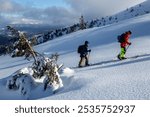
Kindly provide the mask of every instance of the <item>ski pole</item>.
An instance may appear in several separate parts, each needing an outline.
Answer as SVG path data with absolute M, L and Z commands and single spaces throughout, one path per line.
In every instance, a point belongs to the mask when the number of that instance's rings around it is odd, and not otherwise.
M 130 46 L 129 44 L 127 48 L 126 49 L 127 51 Z
M 125 54 L 130 46 L 129 44 L 128 47 L 126 49 Z
M 88 58 L 87 57 L 88 61 L 89 63 L 90 53 L 92 51 L 89 51 Z
M 88 55 L 88 61 L 90 57 L 90 51 Z

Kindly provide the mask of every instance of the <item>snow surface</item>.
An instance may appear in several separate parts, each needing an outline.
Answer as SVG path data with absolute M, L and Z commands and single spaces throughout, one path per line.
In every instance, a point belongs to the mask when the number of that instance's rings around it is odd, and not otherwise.
M 28 61 L 21 57 L 17 58 L 12 58 L 8 56 L 0 56 L 0 99 L 40 99 L 55 100 L 60 99 L 64 100 L 85 99 L 91 100 L 93 99 L 97 100 L 114 99 L 120 99 L 124 100 L 131 99 L 137 100 L 144 99 L 150 99 L 150 68 L 149 70 L 150 62 L 150 45 L 149 47 L 150 39 L 150 13 L 145 15 L 136 17 L 137 18 L 130 19 L 102 27 L 89 29 L 81 31 L 76 32 L 48 42 L 39 45 L 35 47 L 35 50 L 48 56 L 56 52 L 60 55 L 58 63 L 64 63 L 64 67 L 60 74 L 61 76 L 64 87 L 59 90 L 53 94 L 50 90 L 43 91 L 43 86 L 42 81 L 38 81 L 36 87 L 32 87 L 30 92 L 30 96 L 27 98 L 22 95 L 17 91 L 9 90 L 6 87 L 6 83 L 9 78 L 13 73 L 22 68 L 27 67 L 31 65 L 33 61 Z M 120 50 L 119 44 L 116 38 L 120 34 L 131 29 L 132 33 L 131 39 L 132 45 L 128 50 L 126 56 L 131 58 L 121 61 L 116 60 L 116 57 Z M 87 67 L 80 68 L 76 68 L 80 59 L 77 53 L 77 49 L 78 45 L 83 44 L 86 39 L 90 42 L 90 47 L 92 51 L 90 55 L 90 63 L 95 65 Z M 134 57 L 138 55 L 138 58 Z

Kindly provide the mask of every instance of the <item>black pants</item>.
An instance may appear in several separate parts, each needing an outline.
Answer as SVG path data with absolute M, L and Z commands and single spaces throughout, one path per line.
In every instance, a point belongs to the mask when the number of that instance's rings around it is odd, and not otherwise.
M 90 64 L 88 63 L 89 61 L 87 56 L 89 55 L 80 55 L 80 57 L 79 66 L 83 66 L 81 65 L 85 58 L 85 64 L 86 66 Z

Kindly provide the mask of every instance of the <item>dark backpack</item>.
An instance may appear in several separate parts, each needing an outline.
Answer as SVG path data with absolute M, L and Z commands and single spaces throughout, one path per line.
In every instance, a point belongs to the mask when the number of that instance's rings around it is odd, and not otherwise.
M 85 45 L 80 45 L 78 48 L 77 52 L 80 53 L 82 53 L 84 46 Z
M 120 35 L 117 37 L 119 43 L 125 42 L 125 37 L 124 39 L 125 34 L 124 33 Z

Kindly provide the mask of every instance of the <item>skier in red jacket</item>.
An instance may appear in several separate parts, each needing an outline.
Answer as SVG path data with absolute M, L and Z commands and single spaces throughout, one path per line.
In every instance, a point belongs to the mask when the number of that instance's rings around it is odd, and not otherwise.
M 131 45 L 131 42 L 129 42 L 130 35 L 133 33 L 131 31 L 127 31 L 124 35 L 123 37 L 124 41 L 120 43 L 121 51 L 119 55 L 118 56 L 118 57 L 120 60 L 125 59 L 127 58 L 125 56 L 126 50 L 127 45 Z

